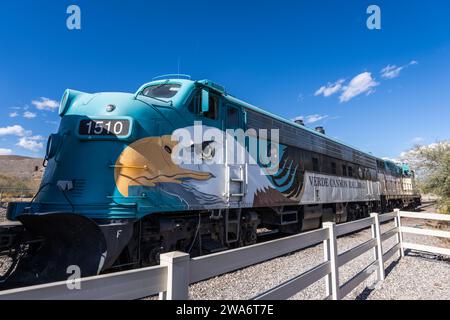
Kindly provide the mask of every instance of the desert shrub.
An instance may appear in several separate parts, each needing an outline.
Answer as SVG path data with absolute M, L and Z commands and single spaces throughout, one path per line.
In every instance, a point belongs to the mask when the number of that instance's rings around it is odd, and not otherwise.
M 445 141 L 432 144 L 428 146 L 417 146 L 405 154 L 406 160 L 413 166 L 417 173 L 421 190 L 425 193 L 429 193 L 437 195 L 440 199 L 438 205 L 441 212 L 450 214 L 450 141 Z
M 2 198 L 27 198 L 32 197 L 37 190 L 39 182 L 35 181 L 31 179 L 24 179 L 9 177 L 0 174 L 0 193 L 2 194 Z

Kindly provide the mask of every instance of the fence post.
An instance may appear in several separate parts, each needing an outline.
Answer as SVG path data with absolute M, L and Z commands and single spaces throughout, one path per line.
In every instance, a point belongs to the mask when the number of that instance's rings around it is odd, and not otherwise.
M 401 228 L 401 220 L 400 209 L 394 209 L 395 214 L 396 212 L 395 223 L 395 227 L 398 227 L 399 230 L 396 237 L 397 239 L 397 243 L 401 244 L 400 245 L 399 254 L 399 256 L 403 258 L 405 255 L 404 256 L 403 238 Z
M 324 277 L 325 282 L 326 298 L 331 297 L 332 293 L 331 288 L 331 280 L 332 282 L 331 276 L 331 272 Z M 327 239 L 323 241 L 323 248 L 324 258 L 324 262 L 329 262 L 330 260 L 330 252 L 329 239 Z M 321 226 L 324 228 L 325 228 L 323 225 Z
M 384 281 L 385 279 L 384 262 L 383 255 L 383 251 L 380 226 L 379 215 L 378 213 L 371 213 L 371 215 L 370 216 L 374 218 L 374 223 L 371 227 L 372 231 L 372 237 L 376 239 L 376 243 L 377 243 L 376 247 L 374 249 L 374 258 L 378 261 L 378 265 L 379 267 L 377 272 L 378 276 L 378 281 Z
M 189 297 L 188 292 L 189 282 L 189 278 L 190 274 L 189 269 L 190 255 L 183 252 L 176 251 L 176 252 L 165 253 L 160 255 L 160 265 L 168 267 L 167 274 L 167 292 L 163 295 L 160 294 L 160 298 L 164 298 L 168 300 L 187 300 Z
M 333 222 L 325 222 L 322 227 L 328 229 L 329 237 L 327 241 L 325 257 L 329 259 L 330 262 L 331 274 L 327 276 L 326 284 L 327 288 L 327 294 L 331 293 L 332 300 L 340 300 L 339 292 L 340 288 L 339 281 L 339 267 L 337 259 L 338 257 L 337 239 L 336 232 L 336 224 Z

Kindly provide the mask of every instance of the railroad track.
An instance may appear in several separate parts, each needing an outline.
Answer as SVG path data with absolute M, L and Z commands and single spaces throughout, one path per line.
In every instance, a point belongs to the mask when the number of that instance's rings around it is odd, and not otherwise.
M 426 202 L 422 202 L 424 203 L 420 206 L 416 208 L 417 211 L 422 210 L 422 209 L 430 207 L 436 204 L 438 202 L 436 201 L 430 201 Z

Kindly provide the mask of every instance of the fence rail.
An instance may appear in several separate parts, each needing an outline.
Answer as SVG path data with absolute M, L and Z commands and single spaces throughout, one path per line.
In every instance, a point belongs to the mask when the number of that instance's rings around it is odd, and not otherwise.
M 198 282 L 216 276 L 239 269 L 293 252 L 297 251 L 322 242 L 328 239 L 328 233 L 326 229 L 322 229 L 300 234 L 281 239 L 274 240 L 247 247 L 232 250 L 224 252 L 191 259 L 191 266 L 190 279 L 191 283 Z
M 450 232 L 446 231 L 429 229 L 425 229 L 414 227 L 408 227 L 400 226 L 400 235 L 407 234 L 413 234 L 443 238 L 450 239 Z M 401 245 L 403 250 L 407 249 L 426 252 L 434 254 L 450 256 L 450 249 L 441 247 L 436 247 L 425 245 L 413 243 L 405 242 L 402 241 Z M 434 220 L 450 222 L 450 216 L 448 215 L 437 214 L 427 213 L 422 213 L 408 212 L 396 210 L 399 217 L 419 219 Z
M 413 233 L 448 238 L 450 232 L 402 227 L 401 217 L 450 221 L 450 217 L 436 214 L 413 213 L 396 210 L 392 213 L 381 215 L 374 213 L 369 218 L 344 224 L 324 223 L 322 229 L 308 232 L 247 247 L 195 258 L 181 252 L 173 252 L 161 255 L 161 261 L 159 266 L 104 275 L 81 279 L 77 282 L 67 281 L 0 292 L 0 300 L 45 299 L 139 299 L 160 293 L 160 299 L 170 299 L 177 300 L 188 299 L 188 289 L 190 284 L 252 265 L 312 246 L 323 243 L 324 258 L 323 262 L 301 274 L 253 298 L 254 300 L 287 299 L 310 286 L 318 281 L 324 280 L 324 299 L 342 299 L 373 274 L 377 275 L 377 281 L 383 281 L 385 277 L 384 262 L 396 255 L 404 256 L 404 250 L 409 249 L 441 254 L 450 255 L 450 250 L 403 242 L 403 233 Z M 339 278 L 339 268 L 369 251 L 373 251 L 373 258 L 366 267 L 342 285 Z M 371 227 L 372 238 L 342 253 L 338 253 L 337 245 L 339 237 Z M 381 233 L 380 224 L 394 220 L 395 228 Z M 394 245 L 386 251 L 383 250 L 383 242 L 395 236 L 396 240 Z
M 148 268 L 115 273 L 80 279 L 79 283 L 65 281 L 54 283 L 23 288 L 0 292 L 0 300 L 33 300 L 37 299 L 42 300 L 128 300 L 137 299 L 159 293 L 167 290 L 166 282 L 167 276 L 167 267 L 161 266 L 157 266 Z M 78 291 L 77 287 L 81 288 Z

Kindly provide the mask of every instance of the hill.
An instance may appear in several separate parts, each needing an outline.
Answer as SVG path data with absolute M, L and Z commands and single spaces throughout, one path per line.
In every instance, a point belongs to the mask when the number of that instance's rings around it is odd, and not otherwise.
M 42 165 L 44 160 L 40 158 L 36 158 L 17 156 L 0 156 L 0 189 L 36 189 L 39 185 L 43 175 L 44 169 Z

